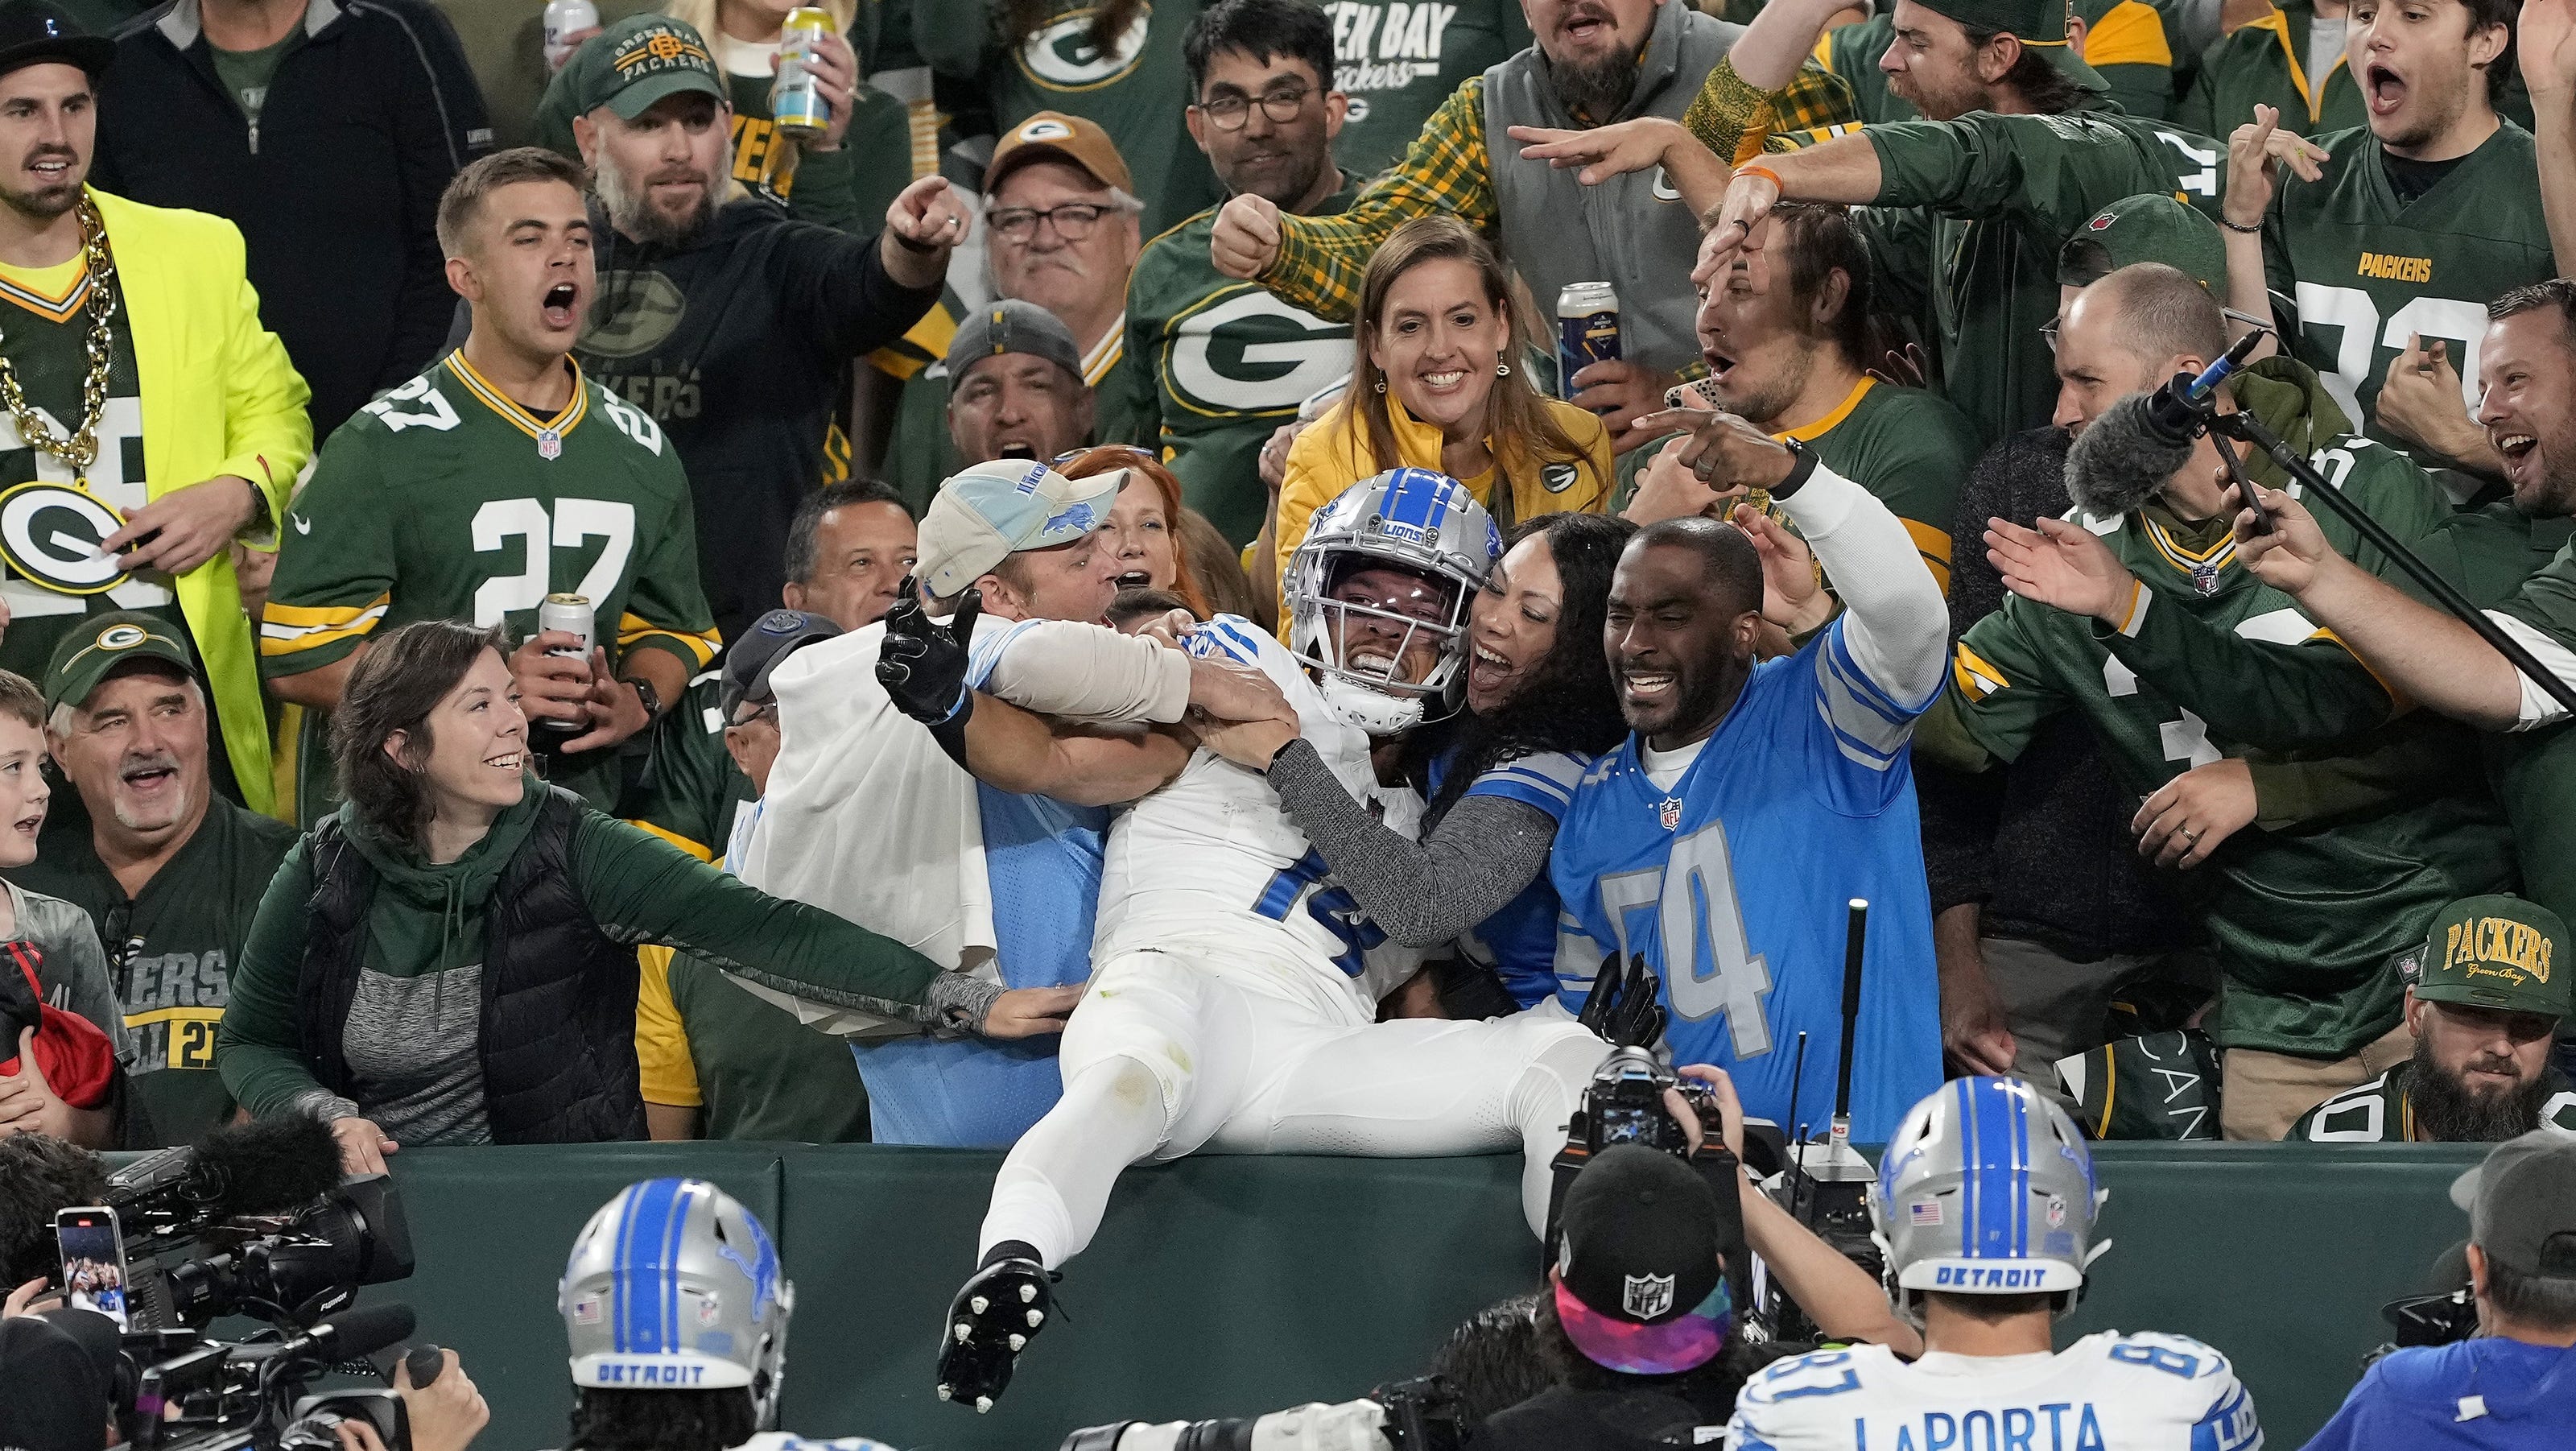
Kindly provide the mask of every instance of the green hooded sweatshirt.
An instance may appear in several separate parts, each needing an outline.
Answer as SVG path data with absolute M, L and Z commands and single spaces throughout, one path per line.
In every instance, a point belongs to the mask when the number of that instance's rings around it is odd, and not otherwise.
M 487 835 L 453 863 L 432 864 L 410 843 L 389 842 L 340 807 L 341 828 L 379 877 L 369 911 L 357 998 L 342 1031 L 355 1083 L 349 1099 L 323 1088 L 301 1050 L 297 998 L 314 883 L 310 836 L 294 846 L 267 890 L 252 926 L 217 1040 L 218 1069 L 238 1101 L 258 1117 L 303 1110 L 323 1117 L 368 1116 L 399 1143 L 488 1143 L 476 1050 L 487 905 L 509 861 L 526 844 L 544 797 L 534 789 L 495 818 Z M 640 829 L 584 808 L 566 842 L 566 871 L 594 920 L 614 941 L 684 948 L 736 975 L 808 999 L 927 1022 L 949 1008 L 977 1018 L 991 988 L 947 972 L 908 948 L 813 907 L 768 896 Z

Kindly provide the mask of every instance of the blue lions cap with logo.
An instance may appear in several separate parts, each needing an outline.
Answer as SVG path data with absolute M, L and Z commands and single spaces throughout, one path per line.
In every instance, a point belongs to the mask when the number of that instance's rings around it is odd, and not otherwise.
M 187 645 L 166 621 L 143 611 L 117 611 L 87 617 L 60 638 L 51 657 L 42 685 L 47 709 L 65 705 L 81 706 L 112 673 L 141 661 L 165 662 L 183 677 L 195 678 L 195 662 Z
M 1003 459 L 971 465 L 945 481 L 920 522 L 915 578 L 933 599 L 957 596 L 1013 553 L 1054 548 L 1076 542 L 1107 523 L 1112 502 L 1128 474 L 1123 468 L 1075 481 L 1036 461 Z

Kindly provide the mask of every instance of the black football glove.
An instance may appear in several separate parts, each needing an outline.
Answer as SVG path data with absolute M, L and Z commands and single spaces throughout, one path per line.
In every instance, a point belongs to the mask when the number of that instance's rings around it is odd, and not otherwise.
M 980 592 L 970 589 L 964 593 L 954 616 L 944 625 L 929 618 L 920 605 L 912 580 L 908 576 L 899 587 L 899 599 L 884 618 L 886 632 L 874 673 L 898 709 L 918 721 L 935 727 L 960 723 L 972 707 L 972 692 L 965 686 L 973 626 L 980 611 Z
M 1661 1038 L 1668 1017 L 1660 1002 L 1660 979 L 1639 954 L 1630 956 L 1623 965 L 1616 951 L 1606 955 L 1578 1019 L 1580 1024 L 1616 1047 L 1653 1047 Z

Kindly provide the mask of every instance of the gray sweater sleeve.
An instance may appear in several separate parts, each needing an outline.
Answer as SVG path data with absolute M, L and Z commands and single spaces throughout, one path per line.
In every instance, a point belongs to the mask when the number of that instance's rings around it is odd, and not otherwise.
M 1294 740 L 1273 759 L 1267 777 L 1287 811 L 1331 869 L 1336 880 L 1389 938 L 1408 946 L 1429 947 L 1447 943 L 1480 924 L 1520 893 L 1546 866 L 1557 823 L 1547 812 L 1521 802 L 1492 796 L 1462 797 L 1420 843 L 1410 840 L 1379 822 L 1337 779 L 1309 743 Z

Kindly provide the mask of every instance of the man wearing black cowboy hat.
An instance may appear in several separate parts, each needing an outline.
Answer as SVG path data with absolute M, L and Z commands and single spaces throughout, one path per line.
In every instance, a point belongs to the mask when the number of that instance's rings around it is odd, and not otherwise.
M 266 548 L 311 444 L 306 388 L 276 338 L 262 328 L 238 229 L 217 217 L 141 205 L 86 186 L 96 136 L 95 89 L 115 50 L 45 0 L 0 0 L 0 601 L 8 615 L 0 667 L 40 678 L 58 641 L 90 614 L 128 608 L 149 614 L 178 634 L 204 663 L 211 702 L 215 788 L 262 812 L 271 805 L 270 757 L 253 640 L 233 566 L 235 540 Z

